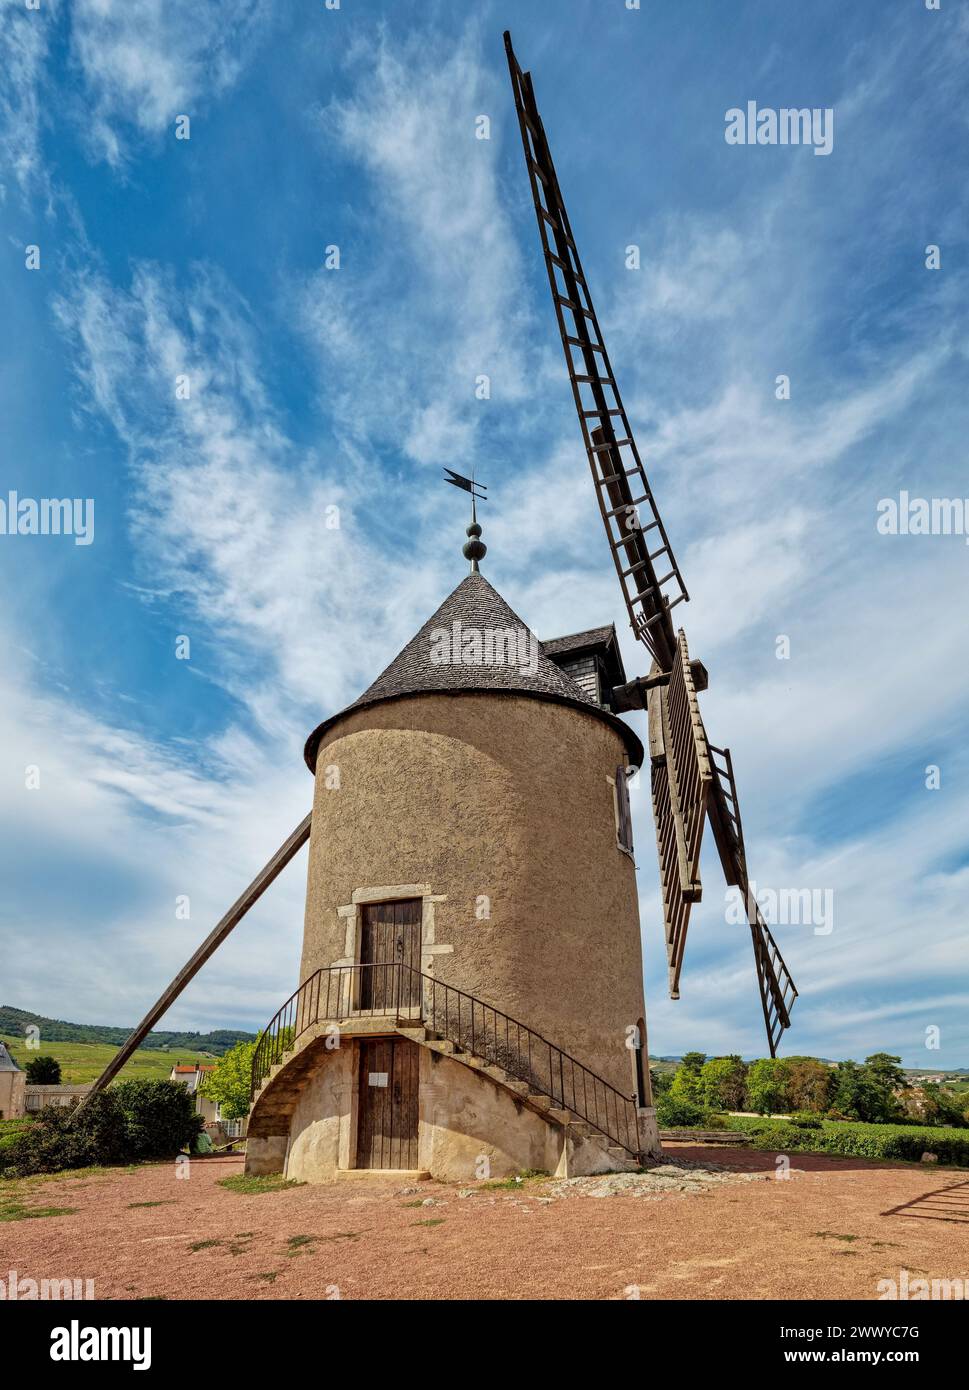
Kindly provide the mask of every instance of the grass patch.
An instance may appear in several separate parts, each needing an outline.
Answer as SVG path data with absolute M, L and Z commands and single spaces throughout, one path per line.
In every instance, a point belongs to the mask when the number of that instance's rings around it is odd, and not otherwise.
M 212 1238 L 203 1240 L 190 1244 L 189 1250 L 194 1253 L 205 1249 L 223 1245 L 221 1239 Z
M 0 1202 L 0 1222 L 6 1222 L 24 1219 L 33 1219 L 51 1217 L 75 1213 L 76 1209 L 68 1207 L 30 1207 L 16 1201 Z
M 128 1204 L 128 1209 L 149 1208 L 158 1207 L 162 1205 L 171 1204 L 175 1204 L 175 1199 L 162 1199 L 160 1200 L 155 1200 L 135 1202 Z
M 546 1170 L 524 1169 L 519 1173 L 504 1179 L 483 1182 L 479 1185 L 482 1190 L 515 1190 L 522 1187 L 528 1182 L 540 1179 L 546 1179 L 550 1176 Z
M 257 1175 L 236 1174 L 218 1181 L 218 1185 L 230 1191 L 247 1195 L 274 1192 L 306 1185 L 301 1181 L 285 1179 L 281 1174 Z
M 268 1283 L 274 1283 L 277 1278 L 280 1271 L 269 1271 L 267 1272 L 258 1273 L 256 1277 Z
M 313 1254 L 314 1245 L 320 1237 L 316 1236 L 291 1236 L 286 1243 L 286 1254 L 291 1255 L 299 1255 L 304 1253 Z
M 444 1223 L 445 1218 L 430 1218 L 413 1223 L 411 1224 L 426 1227 L 434 1227 Z

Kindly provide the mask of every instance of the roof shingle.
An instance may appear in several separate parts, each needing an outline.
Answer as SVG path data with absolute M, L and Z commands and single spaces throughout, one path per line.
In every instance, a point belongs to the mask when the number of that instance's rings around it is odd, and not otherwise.
M 639 765 L 643 747 L 631 729 L 596 703 L 546 655 L 541 643 L 479 571 L 466 576 L 397 656 L 358 699 L 340 713 L 321 723 L 306 742 L 305 758 L 310 770 L 315 771 L 316 753 L 323 735 L 341 715 L 387 700 L 434 692 L 485 692 L 520 694 L 578 706 L 611 723 L 626 740 L 631 757 Z M 515 643 L 503 647 L 500 633 L 514 633 Z

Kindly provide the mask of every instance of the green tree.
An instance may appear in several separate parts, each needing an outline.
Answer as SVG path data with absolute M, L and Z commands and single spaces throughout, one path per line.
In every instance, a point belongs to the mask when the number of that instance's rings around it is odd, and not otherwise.
M 704 1105 L 710 1110 L 741 1110 L 745 1104 L 747 1068 L 739 1055 L 734 1054 L 725 1057 L 710 1059 L 703 1064 L 700 1075 Z
M 871 1123 L 888 1122 L 898 1117 L 900 1108 L 892 1091 L 886 1084 L 878 1069 L 874 1071 L 850 1059 L 838 1063 L 831 1100 L 832 1110 L 849 1118 Z
M 790 1064 L 784 1059 L 768 1058 L 755 1060 L 749 1067 L 747 1074 L 747 1098 L 749 1108 L 757 1113 L 769 1115 L 785 1111 L 788 1107 L 787 1089 Z
M 681 1065 L 685 1068 L 691 1071 L 700 1072 L 707 1058 L 707 1054 L 700 1052 L 688 1052 L 681 1057 Z
M 865 1059 L 865 1067 L 871 1076 L 881 1085 L 893 1091 L 904 1087 L 906 1083 L 904 1074 L 900 1065 L 901 1060 L 899 1056 L 882 1052 L 873 1054 Z
M 707 1054 L 691 1052 L 684 1055 L 674 1075 L 669 1091 L 670 1096 L 678 1100 L 686 1101 L 702 1106 L 704 1102 L 702 1076 L 702 1070 Z
M 672 1077 L 668 1071 L 660 1069 L 656 1067 L 651 1067 L 650 1071 L 651 1085 L 654 1098 L 657 1098 L 667 1092 L 670 1088 Z
M 53 1057 L 49 1055 L 41 1055 L 27 1062 L 25 1069 L 27 1083 L 33 1085 L 59 1085 L 61 1081 L 61 1067 L 59 1062 Z
M 967 1122 L 965 1097 L 961 1097 L 936 1083 L 927 1083 L 922 1087 L 924 1099 L 923 1118 L 930 1123 L 945 1126 L 965 1127 Z
M 832 1069 L 815 1058 L 798 1057 L 789 1059 L 788 1086 L 788 1102 L 792 1111 L 822 1114 L 830 1107 L 834 1076 Z
M 243 1118 L 249 1114 L 252 1064 L 257 1042 L 240 1042 L 224 1054 L 211 1073 L 207 1074 L 201 1086 L 201 1094 L 219 1103 L 221 1116 L 225 1119 Z

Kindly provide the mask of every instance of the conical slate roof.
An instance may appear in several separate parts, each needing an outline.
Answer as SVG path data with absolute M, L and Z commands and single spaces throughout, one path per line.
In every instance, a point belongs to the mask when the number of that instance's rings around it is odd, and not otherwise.
M 0 1041 L 0 1072 L 18 1072 L 22 1070 L 14 1060 L 4 1044 Z
M 601 707 L 544 654 L 541 643 L 479 571 L 466 576 L 369 688 L 341 715 L 377 703 L 430 692 L 470 692 L 518 694 L 578 706 L 616 727 L 626 741 L 631 756 L 638 766 L 643 756 L 641 743 L 631 729 Z M 341 714 L 322 722 L 306 743 L 305 760 L 314 772 L 317 750 L 324 734 Z M 512 633 L 514 641 L 504 642 L 502 637 Z

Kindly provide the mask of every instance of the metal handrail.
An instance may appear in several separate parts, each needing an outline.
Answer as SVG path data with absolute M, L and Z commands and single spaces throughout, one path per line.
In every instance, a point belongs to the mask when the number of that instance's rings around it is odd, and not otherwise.
M 426 1026 L 446 1039 L 497 1066 L 589 1124 L 635 1156 L 640 1154 L 636 1101 L 531 1028 L 481 1000 L 399 961 L 373 964 L 324 967 L 312 974 L 286 1001 L 259 1037 L 253 1059 L 251 1093 L 252 1098 L 274 1066 L 294 1047 L 297 1039 L 310 1027 L 331 1020 L 337 1034 L 340 1021 L 362 1017 L 386 1017 Z

